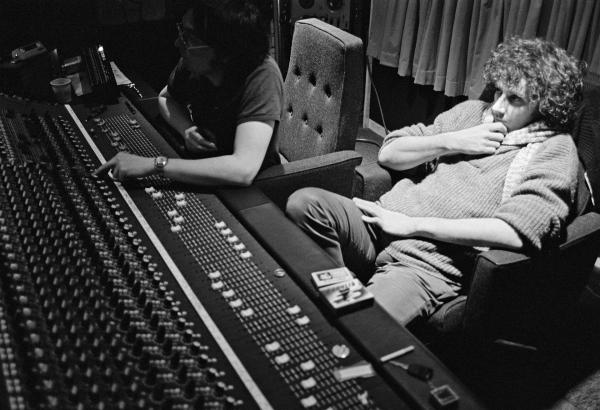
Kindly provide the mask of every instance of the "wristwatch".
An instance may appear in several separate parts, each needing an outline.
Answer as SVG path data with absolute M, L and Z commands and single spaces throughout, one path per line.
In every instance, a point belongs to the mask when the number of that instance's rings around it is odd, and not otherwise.
M 168 158 L 164 156 L 159 156 L 154 159 L 154 169 L 155 169 L 157 173 L 162 175 L 164 171 L 164 169 L 168 162 Z

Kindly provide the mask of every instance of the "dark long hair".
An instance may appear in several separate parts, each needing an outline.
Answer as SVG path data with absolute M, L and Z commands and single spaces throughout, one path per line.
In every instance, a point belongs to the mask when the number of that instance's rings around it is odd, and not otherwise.
M 201 39 L 214 48 L 217 58 L 239 73 L 248 73 L 261 63 L 268 53 L 269 47 L 269 19 L 254 2 L 241 0 L 230 0 L 214 2 L 210 5 L 204 1 L 196 0 L 193 5 L 194 21 L 194 31 Z

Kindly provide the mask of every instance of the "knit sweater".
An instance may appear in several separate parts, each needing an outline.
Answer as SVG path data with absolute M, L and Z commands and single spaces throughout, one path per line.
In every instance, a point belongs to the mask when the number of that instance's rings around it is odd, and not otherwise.
M 521 147 L 502 145 L 495 154 L 474 156 L 456 155 L 441 157 L 437 169 L 420 180 L 402 179 L 378 201 L 384 208 L 411 216 L 449 218 L 497 218 L 506 222 L 520 235 L 527 249 L 539 250 L 545 245 L 559 240 L 575 196 L 578 161 L 576 146 L 569 134 L 559 134 L 544 141 L 529 162 L 520 182 L 509 198 L 501 203 L 502 192 L 507 170 Z M 390 238 L 378 261 L 393 259 L 398 264 L 457 279 L 461 277 L 461 271 L 468 268 L 472 260 L 466 256 L 472 254 L 472 248 L 430 240 L 416 238 L 404 239 Z M 489 107 L 489 103 L 473 100 L 466 101 L 439 115 L 431 126 L 419 124 L 401 129 L 399 134 L 385 139 L 383 146 L 402 136 L 428 136 L 465 129 L 481 124 L 484 110 Z

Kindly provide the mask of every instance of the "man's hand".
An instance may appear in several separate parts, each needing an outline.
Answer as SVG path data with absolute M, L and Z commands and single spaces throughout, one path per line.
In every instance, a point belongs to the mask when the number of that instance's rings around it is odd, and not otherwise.
M 194 153 L 198 154 L 212 151 L 216 151 L 217 148 L 216 145 L 200 133 L 197 126 L 194 125 L 188 128 L 184 132 L 184 140 L 186 148 L 190 153 Z
M 93 174 L 96 175 L 106 171 L 112 171 L 112 178 L 119 181 L 122 181 L 128 178 L 133 178 L 149 176 L 154 173 L 154 159 L 152 158 L 142 157 L 122 152 L 120 152 L 108 161 L 96 169 Z
M 500 145 L 507 131 L 506 126 L 500 122 L 494 122 L 481 124 L 471 128 L 454 132 L 448 144 L 451 151 L 457 152 L 469 155 L 473 155 L 494 154 Z
M 362 216 L 362 220 L 367 223 L 376 225 L 384 232 L 394 236 L 405 237 L 415 236 L 416 228 L 415 220 L 407 215 L 397 212 L 387 210 L 373 202 L 368 201 L 358 198 L 353 198 L 353 201 L 358 208 L 366 214 Z

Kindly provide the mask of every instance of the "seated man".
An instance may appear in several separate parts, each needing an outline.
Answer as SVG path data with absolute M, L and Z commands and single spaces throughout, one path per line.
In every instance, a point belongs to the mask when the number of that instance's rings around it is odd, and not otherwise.
M 231 185 L 250 185 L 261 168 L 279 163 L 275 137 L 283 106 L 283 80 L 276 62 L 268 54 L 268 24 L 254 3 L 240 0 L 233 0 L 210 7 L 198 0 L 177 25 L 179 35 L 175 43 L 182 57 L 171 74 L 167 85 L 159 95 L 159 109 L 164 119 L 183 137 L 187 151 L 193 159 L 146 158 L 121 152 L 99 167 L 95 173 L 111 170 L 113 178 L 120 180 L 151 175 L 160 172 L 169 178 L 181 182 L 207 186 L 226 184 Z
M 387 134 L 379 153 L 380 164 L 395 170 L 405 170 L 431 161 L 428 174 L 419 180 L 402 179 L 375 203 L 356 198 L 352 200 L 319 189 L 309 188 L 297 191 L 288 199 L 287 214 L 341 265 L 345 265 L 365 281 L 378 302 L 402 325 L 418 317 L 428 317 L 440 305 L 457 296 L 461 288 L 462 273 L 471 268 L 475 247 L 493 247 L 529 251 L 535 251 L 560 240 L 575 195 L 578 160 L 576 145 L 568 133 L 582 92 L 582 65 L 563 50 L 546 41 L 513 38 L 497 46 L 484 68 L 484 80 L 497 88 L 493 104 L 477 100 L 466 101 L 439 115 L 430 127 L 419 123 Z

